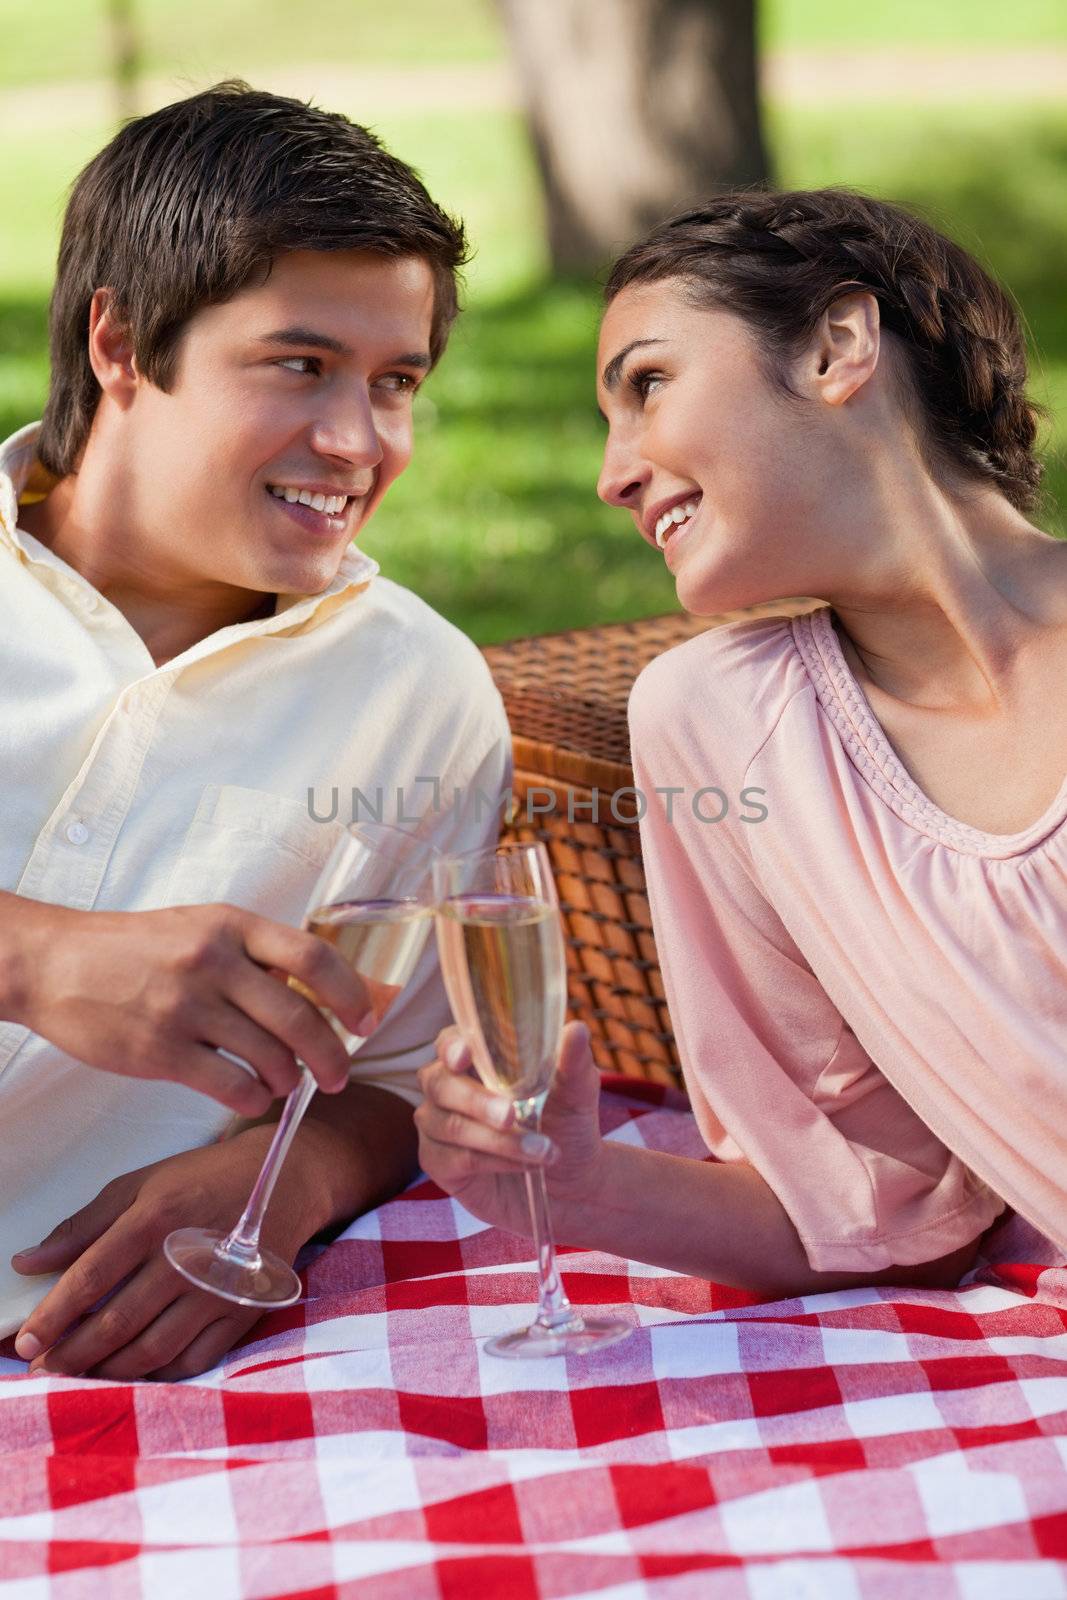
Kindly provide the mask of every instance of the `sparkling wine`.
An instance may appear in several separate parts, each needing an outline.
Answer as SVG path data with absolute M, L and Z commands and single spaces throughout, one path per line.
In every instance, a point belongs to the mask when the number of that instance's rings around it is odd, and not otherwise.
M 351 1054 L 376 1030 L 409 979 L 425 944 L 432 917 L 432 907 L 413 900 L 378 900 L 342 902 L 319 908 L 305 918 L 305 928 L 334 947 L 361 980 L 368 1006 L 359 1032 L 351 1032 L 309 988 L 293 977 L 289 984 L 317 1005 Z
M 520 1102 L 545 1093 L 550 1083 L 566 1008 L 565 959 L 561 922 L 557 908 L 543 899 L 513 894 L 474 893 L 451 898 L 439 907 L 438 943 L 445 984 L 456 1021 L 470 1043 L 475 1067 L 485 1086 Z

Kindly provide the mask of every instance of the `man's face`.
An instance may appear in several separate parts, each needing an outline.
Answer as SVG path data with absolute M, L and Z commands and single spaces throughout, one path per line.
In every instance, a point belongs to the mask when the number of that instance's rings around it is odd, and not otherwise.
M 184 331 L 170 393 L 141 380 L 128 413 L 131 426 L 125 483 L 135 502 L 129 507 L 156 575 L 187 585 L 219 585 L 263 593 L 318 593 L 333 580 L 345 551 L 411 458 L 413 394 L 428 369 L 434 286 L 430 266 L 418 257 L 393 259 L 362 251 L 294 251 L 278 257 L 267 281 L 197 313 Z

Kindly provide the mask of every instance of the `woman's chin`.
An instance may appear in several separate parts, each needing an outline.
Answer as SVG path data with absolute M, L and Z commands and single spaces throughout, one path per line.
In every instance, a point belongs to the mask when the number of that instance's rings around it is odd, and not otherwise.
M 726 612 L 742 609 L 756 602 L 749 587 L 717 582 L 705 575 L 683 569 L 676 576 L 676 592 L 679 603 L 685 611 L 696 616 L 714 616 Z
M 675 577 L 676 596 L 683 609 L 694 616 L 715 616 L 797 596 L 802 592 L 768 576 L 744 578 L 735 573 L 731 576 L 702 570 L 698 561 L 690 560 L 680 564 Z

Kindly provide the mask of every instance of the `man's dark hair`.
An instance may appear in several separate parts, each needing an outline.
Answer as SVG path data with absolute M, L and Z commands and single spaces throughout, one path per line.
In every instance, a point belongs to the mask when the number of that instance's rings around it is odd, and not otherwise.
M 78 176 L 66 211 L 50 313 L 51 381 L 37 448 L 41 462 L 59 477 L 74 470 L 86 443 L 101 393 L 88 356 L 89 311 L 94 291 L 108 287 L 117 313 L 130 333 L 139 370 L 159 389 L 173 386 L 182 331 L 199 308 L 229 300 L 258 276 L 265 280 L 275 257 L 289 250 L 365 249 L 385 256 L 422 258 L 433 270 L 435 297 L 430 354 L 438 360 L 458 309 L 457 272 L 467 255 L 463 228 L 434 203 L 412 168 L 385 151 L 375 135 L 347 119 L 233 80 L 129 122 Z
M 783 192 L 737 191 L 716 196 L 705 206 L 662 223 L 615 262 L 604 290 L 608 302 L 629 285 L 677 278 L 695 303 L 735 313 L 757 334 L 772 379 L 788 390 L 787 361 L 813 334 L 823 314 L 839 295 L 866 288 L 877 300 L 882 325 L 897 341 L 911 416 L 930 463 L 997 487 L 1016 508 L 1029 511 L 1036 501 L 1042 469 L 1034 450 L 1039 409 L 1026 395 L 1027 363 L 1021 320 L 1008 294 L 963 248 L 905 209 L 847 189 Z

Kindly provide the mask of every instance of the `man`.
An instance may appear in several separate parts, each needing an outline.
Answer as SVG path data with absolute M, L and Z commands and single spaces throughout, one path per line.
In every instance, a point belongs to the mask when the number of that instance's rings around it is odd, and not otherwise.
M 396 1191 L 415 1170 L 414 1079 L 448 1013 L 432 947 L 371 1044 L 350 1063 L 319 1010 L 283 980 L 295 975 L 352 1026 L 362 1014 L 358 982 L 335 951 L 298 927 L 310 890 L 342 827 L 312 797 L 360 790 L 371 809 L 420 814 L 440 848 L 474 849 L 490 841 L 499 818 L 477 798 L 499 794 L 507 779 L 507 722 L 483 661 L 470 642 L 350 546 L 412 454 L 412 397 L 446 345 L 465 240 L 409 169 L 348 120 L 230 82 L 128 124 L 78 178 L 65 220 L 51 311 L 52 383 L 42 425 L 22 430 L 0 451 L 0 788 L 5 808 L 0 850 L 0 1327 L 35 1368 L 116 1378 L 185 1376 L 210 1367 L 257 1317 L 188 1287 L 162 1258 L 161 1241 L 174 1225 L 230 1226 L 242 1208 L 302 1059 L 323 1087 L 294 1143 L 268 1216 L 264 1241 L 291 1260 L 303 1242 Z

